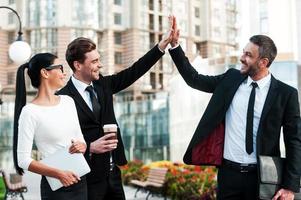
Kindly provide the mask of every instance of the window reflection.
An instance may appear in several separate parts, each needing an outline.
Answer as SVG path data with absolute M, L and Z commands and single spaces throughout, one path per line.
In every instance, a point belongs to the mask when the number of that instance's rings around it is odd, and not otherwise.
M 35 29 L 30 32 L 30 43 L 33 50 L 33 52 L 45 52 L 47 51 L 56 54 L 58 42 L 57 39 L 58 38 L 57 33 L 57 29 L 50 28 L 46 28 L 44 29 Z
M 280 80 L 293 87 L 298 88 L 298 66 L 296 62 L 291 61 L 285 61 L 283 62 L 273 62 L 271 66 L 270 65 L 270 70 L 273 75 L 275 78 Z
M 117 96 L 115 105 L 115 109 L 117 120 L 122 131 L 122 136 L 127 156 L 129 160 L 138 159 L 148 163 L 151 159 L 156 160 L 169 159 L 168 151 L 169 147 L 169 137 L 168 128 L 169 124 L 168 109 L 168 97 L 167 93 L 163 93 L 159 96 L 147 95 L 145 99 L 137 101 L 130 100 L 128 101 L 120 101 L 125 99 L 123 94 Z

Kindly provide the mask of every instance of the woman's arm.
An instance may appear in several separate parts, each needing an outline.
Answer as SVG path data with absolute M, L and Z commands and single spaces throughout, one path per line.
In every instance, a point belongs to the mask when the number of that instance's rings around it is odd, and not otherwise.
M 62 184 L 66 187 L 71 185 L 77 183 L 80 179 L 77 175 L 70 171 L 65 171 L 50 167 L 40 162 L 34 160 L 33 159 L 28 168 L 29 171 L 46 176 L 47 176 L 59 179 Z

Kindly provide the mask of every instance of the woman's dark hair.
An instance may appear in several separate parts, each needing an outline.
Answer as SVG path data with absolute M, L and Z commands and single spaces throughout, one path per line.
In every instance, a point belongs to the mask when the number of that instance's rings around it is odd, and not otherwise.
M 79 61 L 77 62 L 83 63 L 84 62 L 86 58 L 85 55 L 86 53 L 96 49 L 96 44 L 91 40 L 87 38 L 81 37 L 74 39 L 68 46 L 66 51 L 66 55 L 65 56 L 68 63 L 68 64 L 74 73 L 75 72 L 75 68 L 73 64 L 74 61 Z
M 35 55 L 30 59 L 30 61 L 20 66 L 17 71 L 16 84 L 16 89 L 15 104 L 14 115 L 13 138 L 13 157 L 14 163 L 17 173 L 21 175 L 24 173 L 23 169 L 18 166 L 17 150 L 18 140 L 18 122 L 20 114 L 22 110 L 22 109 L 26 103 L 26 92 L 25 79 L 24 72 L 27 67 L 27 72 L 31 80 L 32 86 L 36 88 L 40 87 L 40 73 L 41 69 L 49 66 L 54 63 L 54 60 L 58 57 L 54 55 L 49 53 L 40 53 Z

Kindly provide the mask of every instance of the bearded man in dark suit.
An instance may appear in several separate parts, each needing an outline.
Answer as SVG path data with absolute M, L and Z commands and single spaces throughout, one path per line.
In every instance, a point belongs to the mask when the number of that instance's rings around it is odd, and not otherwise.
M 282 127 L 286 152 L 286 159 L 283 171 L 282 182 L 278 191 L 273 198 L 290 200 L 294 198 L 294 192 L 299 192 L 300 186 L 301 156 L 300 115 L 298 97 L 298 90 L 278 80 L 270 73 L 269 68 L 277 54 L 277 49 L 272 39 L 264 35 L 255 35 L 250 38 L 248 43 L 243 50 L 241 58 L 241 70 L 229 69 L 223 74 L 215 76 L 200 75 L 192 66 L 178 43 L 179 32 L 174 17 L 174 33 L 169 52 L 179 72 L 187 84 L 191 87 L 204 92 L 213 93 L 210 101 L 197 127 L 192 139 L 184 156 L 184 162 L 188 164 L 201 165 L 212 165 L 219 166 L 217 199 L 229 200 L 258 199 L 258 155 L 280 156 L 280 136 Z

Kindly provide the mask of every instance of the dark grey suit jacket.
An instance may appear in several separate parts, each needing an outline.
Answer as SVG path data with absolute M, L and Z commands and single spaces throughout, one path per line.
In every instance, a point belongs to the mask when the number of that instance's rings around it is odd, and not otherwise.
M 184 162 L 188 164 L 192 164 L 219 165 L 223 155 L 224 121 L 226 113 L 239 86 L 247 77 L 241 74 L 239 70 L 234 69 L 230 69 L 223 74 L 216 76 L 207 76 L 200 74 L 192 67 L 180 46 L 170 51 L 173 60 L 181 75 L 189 86 L 196 89 L 213 94 L 207 107 L 198 125 L 190 143 L 184 156 Z M 270 88 L 262 112 L 258 129 L 256 141 L 257 155 L 280 156 L 280 149 L 279 142 L 281 128 L 283 128 L 284 139 L 286 151 L 286 160 L 283 175 L 282 187 L 291 190 L 295 192 L 299 192 L 301 165 L 301 144 L 300 121 L 300 115 L 298 97 L 298 93 L 296 89 L 276 79 L 272 75 Z M 215 138 L 210 137 L 214 134 Z

